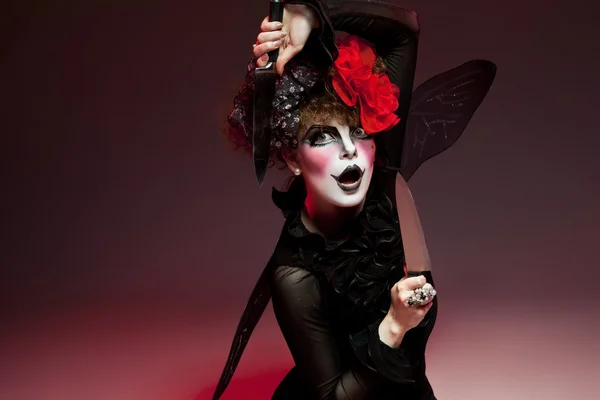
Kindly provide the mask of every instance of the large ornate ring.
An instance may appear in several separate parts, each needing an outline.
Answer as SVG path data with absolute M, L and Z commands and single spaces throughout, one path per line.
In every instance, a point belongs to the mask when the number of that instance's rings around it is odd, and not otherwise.
M 413 295 L 411 295 L 407 301 L 407 306 L 420 306 L 424 305 L 428 303 L 432 297 L 436 295 L 436 290 L 431 287 L 426 288 L 421 288 L 415 289 Z

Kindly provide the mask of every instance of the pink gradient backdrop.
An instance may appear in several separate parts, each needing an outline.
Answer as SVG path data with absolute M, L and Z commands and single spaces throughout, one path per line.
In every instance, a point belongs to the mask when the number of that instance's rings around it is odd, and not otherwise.
M 0 398 L 15 400 L 189 400 L 200 391 L 207 400 L 224 364 L 234 330 L 253 284 L 272 250 L 283 219 L 270 201 L 270 186 L 281 183 L 281 176 L 271 172 L 263 189 L 256 186 L 249 160 L 228 150 L 219 134 L 221 122 L 240 81 L 259 25 L 267 10 L 265 1 L 204 2 L 176 0 L 64 2 L 27 1 L 9 8 L 0 18 L 0 57 L 2 225 L 1 258 Z M 428 346 L 428 374 L 439 399 L 593 399 L 600 394 L 600 335 L 597 257 L 600 167 L 597 120 L 600 60 L 596 56 L 598 5 L 581 0 L 552 4 L 540 1 L 477 2 L 473 0 L 402 2 L 421 13 L 422 29 L 417 82 L 475 57 L 494 60 L 500 67 L 495 85 L 460 141 L 452 149 L 423 166 L 411 181 L 429 243 L 440 300 L 439 320 Z M 267 399 L 292 362 L 269 309 L 253 338 L 224 399 Z

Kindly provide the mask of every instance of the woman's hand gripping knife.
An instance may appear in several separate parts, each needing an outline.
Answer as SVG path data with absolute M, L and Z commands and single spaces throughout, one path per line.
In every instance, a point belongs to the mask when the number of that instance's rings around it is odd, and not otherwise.
M 383 343 L 392 348 L 398 348 L 402 341 L 406 332 L 414 327 L 418 326 L 432 306 L 434 296 L 430 297 L 427 303 L 420 305 L 409 305 L 409 300 L 418 288 L 428 291 L 433 290 L 432 284 L 427 283 L 424 275 L 413 277 L 404 277 L 393 286 L 391 290 L 391 304 L 387 314 L 378 327 L 380 339 Z
M 283 22 L 270 22 L 268 15 L 263 21 L 260 28 L 262 32 L 258 35 L 253 51 L 254 56 L 257 57 L 257 67 L 264 67 L 268 62 L 268 52 L 279 48 L 279 53 L 276 65 L 277 73 L 281 75 L 287 62 L 302 50 L 310 34 L 313 29 L 319 28 L 320 22 L 318 16 L 314 10 L 307 5 L 293 4 L 284 6 Z

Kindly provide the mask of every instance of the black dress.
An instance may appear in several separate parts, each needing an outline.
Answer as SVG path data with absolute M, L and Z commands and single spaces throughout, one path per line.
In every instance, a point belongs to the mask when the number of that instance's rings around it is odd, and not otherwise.
M 300 212 L 306 194 L 302 178 L 296 178 L 287 192 L 273 191 L 273 200 L 282 211 L 286 220 L 274 252 L 255 286 L 238 325 L 227 361 L 213 398 L 218 400 L 231 380 L 252 333 L 272 297 L 277 320 L 296 364 L 272 395 L 274 400 L 317 399 L 347 400 L 376 399 L 430 400 L 436 398 L 426 376 L 425 349 L 437 315 L 437 299 L 421 324 L 407 332 L 398 350 L 387 347 L 378 337 L 378 325 L 389 309 L 391 287 L 403 276 L 404 255 L 394 195 L 394 184 L 398 172 L 407 180 L 428 159 L 442 152 L 455 142 L 486 95 L 495 77 L 496 66 L 487 60 L 474 60 L 433 77 L 412 91 L 416 60 L 419 24 L 414 12 L 382 2 L 349 0 L 288 0 L 287 4 L 300 3 L 311 6 L 322 17 L 315 54 L 334 60 L 338 53 L 333 40 L 334 30 L 347 32 L 361 37 L 374 44 L 377 54 L 383 58 L 390 80 L 400 88 L 400 104 L 397 113 L 401 120 L 392 130 L 375 134 L 377 148 L 376 165 L 364 209 L 345 229 L 349 236 L 338 242 L 326 241 L 322 236 L 308 232 L 301 221 Z M 431 273 L 425 272 L 426 280 L 433 285 Z
M 402 243 L 392 189 L 396 174 L 377 169 L 364 209 L 355 220 L 346 227 L 349 237 L 337 242 L 329 242 L 320 235 L 308 232 L 301 220 L 300 211 L 304 198 L 303 184 L 299 178 L 286 193 L 274 192 L 274 200 L 287 217 L 281 236 L 273 256 L 273 266 L 270 279 L 273 304 L 276 317 L 296 365 L 276 390 L 273 399 L 411 399 L 436 399 L 425 374 L 425 346 L 434 326 L 437 309 L 437 298 L 424 320 L 419 326 L 408 331 L 398 349 L 390 348 L 379 339 L 378 326 L 389 308 L 391 287 L 403 276 L 404 261 Z M 427 271 L 426 277 L 433 286 L 431 273 Z

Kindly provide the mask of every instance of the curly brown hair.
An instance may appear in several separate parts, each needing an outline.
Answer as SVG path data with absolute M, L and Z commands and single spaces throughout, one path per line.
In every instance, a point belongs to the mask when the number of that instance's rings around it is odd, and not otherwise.
M 299 133 L 305 131 L 308 124 L 322 124 L 334 120 L 343 125 L 354 126 L 358 126 L 360 112 L 358 106 L 347 106 L 336 94 L 332 94 L 330 90 L 326 90 L 318 95 L 310 98 L 300 109 L 300 118 Z

